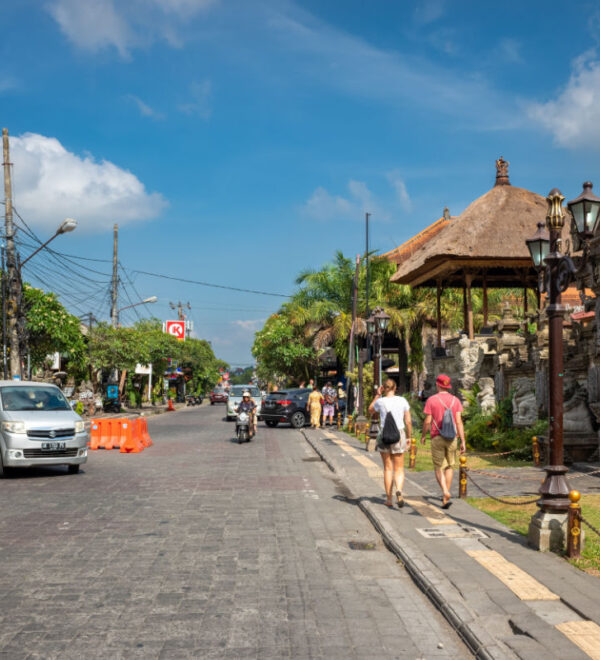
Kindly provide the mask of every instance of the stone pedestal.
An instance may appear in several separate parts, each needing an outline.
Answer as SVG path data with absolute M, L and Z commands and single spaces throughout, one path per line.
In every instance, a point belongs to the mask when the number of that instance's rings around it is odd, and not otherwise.
M 549 513 L 539 510 L 531 519 L 528 534 L 528 542 L 531 547 L 540 551 L 560 551 L 564 550 L 566 546 L 567 530 L 567 513 Z

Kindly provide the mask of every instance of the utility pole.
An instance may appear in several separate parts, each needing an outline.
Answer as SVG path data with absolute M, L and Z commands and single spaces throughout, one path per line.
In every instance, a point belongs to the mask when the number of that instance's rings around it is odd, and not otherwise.
M 3 157 L 5 200 L 5 226 L 8 290 L 7 321 L 10 349 L 10 377 L 21 376 L 20 351 L 18 331 L 18 322 L 20 311 L 21 294 L 20 289 L 20 276 L 17 268 L 12 207 L 12 196 L 8 128 L 2 128 L 3 144 Z
M 184 313 L 184 305 L 179 300 L 176 306 L 173 302 L 168 303 L 173 310 L 177 309 L 178 315 L 178 320 L 182 321 L 186 321 L 186 314 Z M 189 310 L 191 310 L 191 306 L 189 302 L 185 306 Z
M 118 224 L 114 224 L 113 241 L 113 271 L 112 276 L 111 301 L 111 322 L 114 329 L 118 326 L 118 311 L 117 307 L 118 303 Z
M 8 378 L 7 342 L 7 284 L 5 252 L 5 246 L 3 241 L 1 249 L 2 282 L 2 348 L 3 346 L 2 354 L 3 376 L 4 381 Z
M 370 213 L 365 213 L 366 227 L 366 248 L 365 252 L 366 264 L 366 313 L 365 318 L 369 318 L 370 312 L 369 306 L 370 284 L 369 256 L 369 223 Z

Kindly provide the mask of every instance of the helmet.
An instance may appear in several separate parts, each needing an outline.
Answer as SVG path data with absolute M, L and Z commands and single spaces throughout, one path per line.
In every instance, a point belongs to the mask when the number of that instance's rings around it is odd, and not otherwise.
M 250 397 L 250 392 L 246 390 L 246 391 L 243 392 L 242 397 Z

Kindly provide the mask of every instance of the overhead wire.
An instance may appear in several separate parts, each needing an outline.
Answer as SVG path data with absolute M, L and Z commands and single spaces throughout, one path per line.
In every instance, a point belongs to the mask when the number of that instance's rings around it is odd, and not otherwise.
M 208 287 L 234 291 L 253 294 L 286 298 L 292 297 L 290 295 L 258 290 L 235 287 L 184 278 L 135 269 L 131 269 L 132 272 L 138 273 L 149 276 L 164 279 L 176 281 Z

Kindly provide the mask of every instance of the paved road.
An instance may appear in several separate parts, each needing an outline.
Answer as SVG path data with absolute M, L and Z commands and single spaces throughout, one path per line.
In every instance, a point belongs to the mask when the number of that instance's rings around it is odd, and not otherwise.
M 257 439 L 241 446 L 232 441 L 234 425 L 223 421 L 223 406 L 204 406 L 150 419 L 149 426 L 155 445 L 141 454 L 123 455 L 116 452 L 94 452 L 80 475 L 67 475 L 63 469 L 51 468 L 1 481 L 0 542 L 0 656 L 8 658 L 288 658 L 469 658 L 465 647 L 384 546 L 359 509 L 347 500 L 340 482 L 315 455 L 299 433 L 289 428 L 268 429 L 261 425 Z

